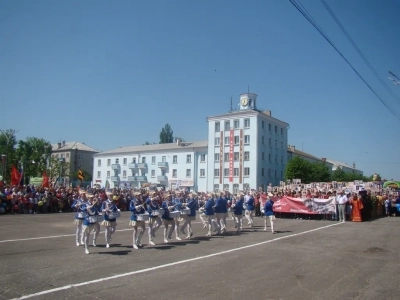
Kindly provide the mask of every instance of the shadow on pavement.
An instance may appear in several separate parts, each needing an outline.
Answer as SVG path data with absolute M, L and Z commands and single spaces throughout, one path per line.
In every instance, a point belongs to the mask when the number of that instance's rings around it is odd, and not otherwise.
M 131 251 L 124 250 L 126 251 L 121 251 L 105 252 L 100 252 L 97 254 L 101 254 L 116 255 L 126 255 L 130 253 Z

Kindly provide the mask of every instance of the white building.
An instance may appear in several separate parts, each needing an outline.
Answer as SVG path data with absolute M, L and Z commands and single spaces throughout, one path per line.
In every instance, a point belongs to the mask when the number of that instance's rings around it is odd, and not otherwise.
M 337 170 L 338 168 L 342 169 L 345 173 L 353 173 L 359 175 L 363 175 L 363 171 L 356 169 L 356 166 L 353 162 L 353 166 L 350 166 L 344 163 L 330 159 L 322 158 L 322 160 L 325 160 L 329 163 L 333 165 L 332 170 L 333 171 Z
M 147 182 L 153 185 L 163 186 L 167 188 L 186 187 L 191 189 L 205 191 L 207 187 L 206 177 L 207 169 L 207 141 L 191 142 L 182 142 L 178 140 L 177 143 L 145 145 L 141 146 L 133 146 L 118 148 L 93 155 L 94 161 L 93 183 L 103 186 L 140 188 L 142 183 Z
M 319 158 L 313 155 L 299 150 L 293 145 L 288 145 L 287 152 L 287 157 L 288 161 L 295 157 L 299 157 L 309 162 L 314 163 L 324 163 L 330 172 L 332 172 L 333 166 L 333 164 L 327 161 L 323 158 Z
M 214 191 L 228 189 L 236 194 L 238 190 L 246 190 L 250 188 L 266 188 L 268 184 L 277 185 L 283 180 L 285 165 L 287 161 L 287 145 L 289 124 L 280 120 L 273 118 L 270 111 L 259 111 L 256 106 L 257 95 L 252 93 L 240 94 L 240 109 L 218 116 L 208 117 L 208 157 L 207 188 Z

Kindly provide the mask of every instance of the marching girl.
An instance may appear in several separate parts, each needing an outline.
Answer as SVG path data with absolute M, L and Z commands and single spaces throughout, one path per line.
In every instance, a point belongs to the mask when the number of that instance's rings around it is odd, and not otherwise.
M 139 249 L 139 247 L 142 247 L 141 240 L 142 237 L 144 233 L 145 227 L 145 222 L 143 221 L 138 221 L 137 219 L 137 215 L 140 214 L 144 214 L 145 210 L 142 204 L 135 203 L 137 204 L 137 205 L 132 201 L 131 200 L 130 207 L 131 208 L 129 208 L 132 213 L 130 220 L 129 225 L 133 227 L 133 248 L 135 249 Z M 139 235 L 138 232 L 138 227 L 140 230 Z
M 244 194 L 242 193 L 240 193 L 239 199 L 232 205 L 234 221 L 235 223 L 235 228 L 237 228 L 236 233 L 239 233 L 242 229 L 242 220 L 243 212 Z
M 101 208 L 100 195 L 96 195 L 94 200 L 95 200 L 93 209 L 91 210 L 94 211 L 94 215 L 97 216 L 98 220 L 100 219 L 101 220 L 93 224 L 93 229 L 90 231 L 94 231 L 93 236 L 93 240 L 92 244 L 95 248 L 97 246 L 96 243 L 97 238 L 100 232 L 100 223 L 99 223 L 103 218 L 101 215 Z
M 104 221 L 100 224 L 104 226 L 105 226 L 105 232 L 106 248 L 110 248 L 111 237 L 114 232 L 115 232 L 117 223 L 115 218 L 110 218 L 109 215 L 111 212 L 115 212 L 120 211 L 115 204 L 114 201 L 115 200 L 111 201 L 108 196 L 106 196 L 107 198 L 102 204 L 101 212 L 102 211 L 104 215 Z
M 82 234 L 82 230 L 83 222 L 85 218 L 85 213 L 83 209 L 82 210 L 81 205 L 86 203 L 87 199 L 86 197 L 86 193 L 82 193 L 80 199 L 78 195 L 79 194 L 75 194 L 73 203 L 70 207 L 76 210 L 76 211 L 74 224 L 77 226 L 76 231 L 76 246 L 79 246 L 84 244 L 84 235 Z
M 163 221 L 164 225 L 164 242 L 167 243 L 169 242 L 167 241 L 172 239 L 172 237 L 171 237 L 175 227 L 175 223 L 173 218 L 170 217 L 169 213 L 173 211 L 174 209 L 174 205 L 171 200 L 171 197 L 172 196 L 168 195 L 162 203 L 162 207 L 164 210 L 162 217 L 161 217 Z M 169 226 L 171 226 L 170 230 L 168 231 Z
M 174 208 L 175 211 L 179 211 L 185 206 L 183 202 L 182 196 L 180 191 L 177 192 L 177 197 L 175 198 L 173 202 Z M 179 235 L 180 221 L 181 216 L 174 218 L 175 224 L 175 229 L 176 239 L 180 241 L 181 239 Z
M 222 192 L 220 192 L 219 198 L 216 199 L 214 209 L 215 214 L 216 218 L 216 222 L 217 226 L 218 234 L 225 233 L 226 231 L 226 229 L 223 222 L 225 212 L 223 211 L 226 210 L 226 206 L 227 204 L 225 199 L 224 198 L 224 193 Z
M 184 223 L 181 228 L 181 232 L 185 235 L 185 229 L 187 226 L 188 232 L 186 239 L 190 239 L 193 235 L 191 221 L 194 221 L 196 217 L 196 210 L 198 205 L 197 201 L 198 200 L 194 198 L 195 193 L 190 193 L 189 195 L 189 199 L 187 200 L 186 207 L 190 209 L 190 213 L 187 215 L 185 215 L 185 219 Z
M 208 223 L 208 233 L 205 235 L 208 236 L 208 237 L 212 235 L 211 231 L 212 229 L 212 225 L 213 221 L 216 225 L 214 218 L 214 207 L 215 203 L 214 198 L 214 194 L 212 193 L 209 194 L 209 199 L 207 200 L 205 205 L 204 208 L 204 217 L 207 219 L 204 221 Z
M 246 205 L 246 210 L 245 215 L 248 221 L 248 224 L 251 228 L 253 225 L 253 215 L 255 208 L 255 201 L 253 195 L 253 194 L 251 191 L 250 195 L 245 203 Z
M 271 227 L 271 231 L 274 235 L 274 226 L 273 221 L 275 220 L 275 216 L 273 210 L 273 205 L 274 203 L 271 198 L 273 196 L 272 193 L 268 193 L 268 197 L 263 209 L 263 212 L 265 216 L 264 225 L 264 231 L 267 231 L 267 219 L 269 219 Z
M 154 211 L 158 211 L 160 208 L 160 206 L 158 202 L 158 196 L 146 200 L 146 209 L 149 214 L 149 230 L 148 228 L 149 244 L 151 245 L 155 245 L 153 238 L 155 238 L 155 234 L 156 232 L 160 227 L 162 223 L 161 219 L 159 215 L 154 215 Z
M 98 213 L 98 206 L 96 205 L 98 201 L 98 198 L 94 199 L 94 195 L 90 195 L 89 197 L 88 195 L 88 202 L 82 205 L 81 204 L 81 208 L 85 213 L 85 218 L 83 222 L 83 231 L 84 239 L 85 253 L 88 254 L 90 253 L 88 249 L 89 240 L 90 234 L 91 231 L 96 230 L 96 225 L 99 226 L 98 223 L 97 219 Z M 96 233 L 95 231 L 93 240 L 93 244 L 95 247 L 95 239 Z

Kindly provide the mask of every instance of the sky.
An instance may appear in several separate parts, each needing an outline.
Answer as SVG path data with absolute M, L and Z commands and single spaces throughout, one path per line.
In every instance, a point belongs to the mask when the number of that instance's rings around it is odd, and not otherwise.
M 329 44 L 294 7 L 288 0 L 269 0 L 139 1 L 17 0 L 0 2 L 0 94 L 1 108 L 0 129 L 17 129 L 17 138 L 39 137 L 55 143 L 61 140 L 82 142 L 100 151 L 158 141 L 161 128 L 167 123 L 171 125 L 175 136 L 191 141 L 207 139 L 207 117 L 229 112 L 231 97 L 235 108 L 239 102 L 239 94 L 249 91 L 258 94 L 257 108 L 272 111 L 272 116 L 290 124 L 288 143 L 310 154 L 356 165 L 367 176 L 378 173 L 385 179 L 400 179 L 400 166 L 398 129 L 400 122 L 379 100 Z M 400 77 L 400 45 L 398 15 L 400 11 L 400 0 L 325 0 L 331 9 L 379 75 L 400 100 L 400 86 L 396 86 L 387 78 L 389 69 Z M 302 4 L 337 47 L 384 101 L 400 114 L 400 103 L 386 91 L 351 45 L 319 0 L 301 0 Z

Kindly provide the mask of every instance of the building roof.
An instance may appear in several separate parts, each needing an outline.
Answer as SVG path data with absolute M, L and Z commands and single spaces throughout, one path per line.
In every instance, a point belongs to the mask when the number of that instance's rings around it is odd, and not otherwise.
M 76 142 L 63 142 L 55 144 L 52 144 L 52 152 L 62 151 L 75 150 L 75 149 L 83 151 L 94 152 L 98 153 L 99 151 L 86 145 L 86 144 L 75 141 Z M 59 147 L 59 144 L 61 144 L 61 147 Z
M 208 140 L 204 141 L 186 142 L 181 142 L 179 146 L 177 143 L 156 144 L 136 146 L 130 146 L 117 148 L 112 150 L 106 151 L 99 153 L 100 155 L 107 154 L 132 153 L 139 152 L 162 151 L 170 151 L 183 149 L 200 148 L 204 148 L 208 147 Z
M 288 151 L 299 155 L 300 156 L 308 157 L 319 161 L 323 161 L 322 159 L 305 152 L 299 150 L 294 147 L 295 146 L 288 145 L 287 150 Z
M 224 118 L 229 118 L 244 115 L 242 116 L 253 115 L 261 115 L 265 117 L 273 120 L 279 123 L 284 124 L 288 126 L 289 124 L 286 122 L 278 119 L 271 116 L 271 112 L 270 110 L 268 115 L 266 111 L 262 111 L 255 109 L 244 109 L 242 110 L 234 110 L 227 113 L 221 115 L 211 116 L 207 117 L 207 121 L 215 119 Z
M 335 165 L 352 169 L 357 170 L 356 168 L 353 168 L 353 166 L 350 166 L 344 163 L 330 159 L 327 159 L 325 160 Z

